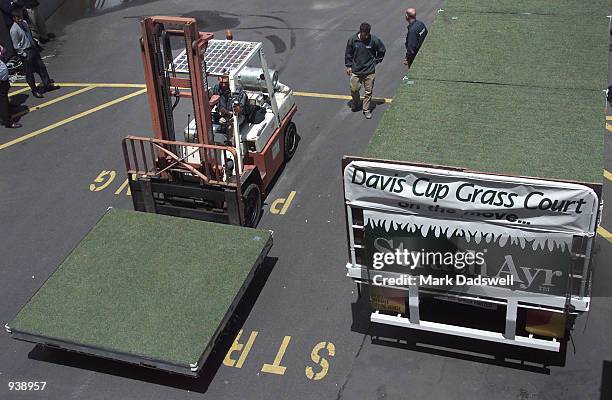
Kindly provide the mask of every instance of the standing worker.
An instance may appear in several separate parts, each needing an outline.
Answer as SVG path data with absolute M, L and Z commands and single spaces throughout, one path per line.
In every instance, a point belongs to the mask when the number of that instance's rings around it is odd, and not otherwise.
M 366 119 L 372 119 L 370 104 L 375 80 L 375 65 L 382 62 L 386 51 L 385 47 L 381 40 L 375 36 L 370 34 L 371 26 L 366 21 L 360 25 L 359 32 L 350 38 L 347 43 L 345 54 L 345 60 L 346 72 L 350 77 L 350 85 L 352 100 L 351 110 L 355 112 L 359 110 L 360 96 L 360 90 L 362 83 L 365 91 L 363 105 L 363 113 Z
M 23 18 L 23 9 L 15 8 L 12 13 L 14 22 L 10 30 L 10 33 L 14 48 L 23 61 L 26 81 L 30 87 L 34 97 L 41 98 L 43 97 L 42 93 L 59 88 L 54 85 L 48 74 L 46 67 L 41 57 L 39 48 L 33 37 L 30 29 L 27 23 Z M 34 76 L 35 71 L 40 77 L 43 84 L 42 91 L 37 88 Z
M 424 23 L 416 19 L 416 12 L 415 8 L 408 8 L 405 13 L 405 17 L 408 24 L 405 44 L 406 50 L 406 57 L 404 64 L 410 68 L 416 56 L 428 33 L 427 29 Z
M 7 53 L 4 47 L 0 45 L 0 123 L 8 128 L 19 128 L 23 126 L 11 119 L 10 110 L 10 104 L 8 95 L 10 87 L 9 74 L 8 69 L 5 63 L 5 57 Z

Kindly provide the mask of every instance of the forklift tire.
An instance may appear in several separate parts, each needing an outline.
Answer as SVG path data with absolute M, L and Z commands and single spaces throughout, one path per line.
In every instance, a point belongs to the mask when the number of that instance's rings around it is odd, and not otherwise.
M 244 222 L 244 226 L 255 228 L 261 216 L 262 202 L 261 192 L 257 184 L 251 182 L 243 193 L 244 207 L 244 213 L 245 217 Z
M 286 162 L 290 160 L 293 156 L 297 148 L 298 140 L 297 131 L 295 123 L 289 122 L 285 130 L 284 137 L 284 158 Z

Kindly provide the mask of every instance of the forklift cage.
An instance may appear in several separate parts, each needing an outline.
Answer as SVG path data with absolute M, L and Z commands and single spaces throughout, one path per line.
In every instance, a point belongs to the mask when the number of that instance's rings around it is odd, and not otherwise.
M 238 188 L 241 188 L 231 171 L 227 171 L 225 165 L 219 165 L 216 160 L 227 159 L 227 152 L 234 158 L 238 155 L 233 147 L 163 140 L 144 137 L 128 136 L 122 140 L 123 154 L 128 175 L 135 175 L 139 177 L 161 177 L 172 172 L 191 174 L 199 179 L 201 184 L 216 185 Z M 199 151 L 201 163 L 191 163 L 187 161 L 188 157 Z M 178 149 L 177 154 L 185 154 L 181 156 L 175 154 L 174 149 Z M 149 157 L 147 157 L 147 146 L 149 151 Z

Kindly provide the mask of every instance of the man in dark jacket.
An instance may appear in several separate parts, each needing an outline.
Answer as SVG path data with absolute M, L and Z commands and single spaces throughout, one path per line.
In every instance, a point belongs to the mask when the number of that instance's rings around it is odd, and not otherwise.
M 350 84 L 352 100 L 352 111 L 359 111 L 360 95 L 360 90 L 362 83 L 365 91 L 363 105 L 363 113 L 366 119 L 372 119 L 370 105 L 375 79 L 375 66 L 383 60 L 386 50 L 384 45 L 380 39 L 375 36 L 370 34 L 371 26 L 366 21 L 360 25 L 359 32 L 350 38 L 347 43 L 345 54 L 345 60 L 346 72 L 350 77 Z
M 404 64 L 410 68 L 428 32 L 424 23 L 416 19 L 416 10 L 413 8 L 407 8 L 405 15 L 406 20 L 408 23 L 408 30 L 405 43 L 406 51 L 406 57 Z

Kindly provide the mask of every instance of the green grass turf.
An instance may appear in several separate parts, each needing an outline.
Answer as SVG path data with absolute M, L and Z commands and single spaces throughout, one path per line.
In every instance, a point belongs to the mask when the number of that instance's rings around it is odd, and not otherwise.
M 9 325 L 14 330 L 145 357 L 185 365 L 197 362 L 270 237 L 270 232 L 266 231 L 138 212 L 111 209 L 78 245 Z
M 505 15 L 446 11 L 438 15 L 410 73 L 411 78 L 420 79 L 480 82 L 559 88 L 601 90 L 607 88 L 608 40 L 608 19 L 599 15 L 556 16 L 536 15 Z
M 446 0 L 444 4 L 443 9 L 454 12 L 459 11 L 465 11 L 487 13 L 498 13 L 502 14 L 517 13 L 528 13 L 548 15 L 588 15 L 605 17 L 612 6 L 609 0 L 590 0 L 586 1 L 582 0 Z
M 607 85 L 608 57 L 608 8 L 612 6 L 609 0 L 580 1 L 576 0 L 448 0 L 436 19 L 409 75 L 414 85 L 403 84 L 398 90 L 392 105 L 385 114 L 365 152 L 365 156 L 467 168 L 479 171 L 596 182 L 601 182 L 603 162 L 603 132 L 605 99 L 602 91 Z
M 582 91 L 568 95 L 567 90 L 531 88 L 451 82 L 417 81 L 413 85 L 403 84 L 398 91 L 390 108 L 385 114 L 364 155 L 368 157 L 454 166 L 481 171 L 584 181 L 601 182 L 603 159 L 603 137 L 602 130 L 604 106 L 601 92 Z

